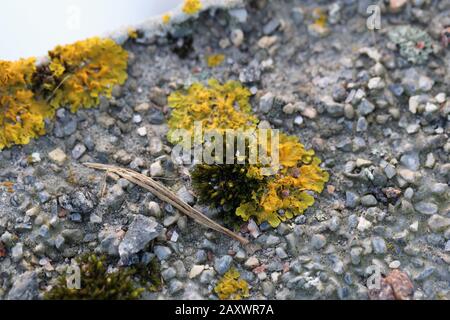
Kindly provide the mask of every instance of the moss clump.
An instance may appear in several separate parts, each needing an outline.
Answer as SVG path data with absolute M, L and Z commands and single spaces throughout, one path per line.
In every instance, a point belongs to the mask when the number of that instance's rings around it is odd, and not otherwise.
M 222 279 L 220 279 L 218 283 L 214 289 L 215 292 L 221 300 L 240 300 L 243 298 L 249 297 L 249 288 L 248 283 L 244 280 L 240 279 L 240 273 L 234 268 L 232 268 L 224 275 Z
M 247 222 L 252 217 L 259 223 L 268 222 L 271 226 L 276 227 L 282 222 L 290 219 L 302 213 L 315 202 L 314 193 L 321 193 L 329 177 L 328 173 L 320 168 L 320 159 L 316 157 L 313 150 L 306 150 L 296 137 L 281 134 L 279 138 L 279 165 L 274 167 L 273 175 L 265 175 L 262 170 L 268 168 L 259 161 L 255 164 L 248 164 L 248 152 L 246 155 L 245 164 L 238 164 L 236 156 L 234 164 L 196 165 L 192 171 L 192 181 L 200 202 L 219 209 L 227 218 L 230 214 Z M 224 220 L 235 222 L 233 218 Z
M 137 265 L 132 268 L 132 272 L 139 278 L 141 285 L 151 292 L 155 292 L 160 290 L 162 285 L 160 266 L 156 259 L 152 259 L 149 264 L 146 265 L 142 263 Z
M 258 188 L 260 181 L 250 176 L 247 165 L 219 164 L 217 165 L 197 165 L 192 169 L 191 176 L 194 189 L 199 198 L 199 203 L 206 205 L 218 211 L 226 226 L 236 228 L 239 226 L 239 217 L 234 214 L 239 206 L 251 199 L 252 191 Z
M 168 98 L 169 105 L 172 109 L 171 117 L 168 122 L 170 130 L 168 134 L 168 140 L 173 143 L 177 142 L 173 137 L 173 132 L 178 129 L 184 129 L 193 135 L 194 126 L 194 122 L 198 121 L 202 122 L 204 130 L 216 130 L 223 133 L 225 129 L 247 129 L 255 126 L 257 119 L 251 113 L 251 108 L 249 100 L 251 93 L 237 81 L 229 81 L 222 85 L 216 79 L 210 79 L 207 87 L 200 83 L 195 83 L 186 90 L 174 92 Z
M 134 276 L 140 275 L 141 279 L 151 283 L 150 288 L 155 290 L 160 283 L 159 273 L 159 269 L 151 263 L 148 268 L 140 267 L 142 269 L 130 268 L 125 268 L 109 273 L 107 271 L 107 261 L 105 257 L 98 257 L 95 255 L 86 255 L 78 260 L 81 273 L 81 289 L 67 289 L 66 278 L 65 274 L 59 278 L 56 285 L 49 291 L 45 295 L 45 299 L 52 300 L 132 300 L 139 299 L 141 295 L 145 290 L 142 286 L 138 286 L 133 279 Z

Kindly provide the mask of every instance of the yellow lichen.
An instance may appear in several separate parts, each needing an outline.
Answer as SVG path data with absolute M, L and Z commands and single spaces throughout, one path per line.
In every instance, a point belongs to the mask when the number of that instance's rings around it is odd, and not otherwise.
M 196 13 L 201 10 L 202 6 L 200 0 L 185 0 L 183 6 L 182 11 L 187 14 L 192 15 Z
M 171 117 L 168 122 L 170 130 L 168 136 L 169 141 L 174 143 L 177 142 L 173 137 L 173 132 L 177 129 L 184 129 L 193 134 L 194 122 L 202 122 L 203 130 L 210 130 L 214 129 L 222 133 L 227 129 L 247 129 L 255 126 L 257 119 L 251 113 L 251 107 L 249 102 L 250 92 L 238 82 L 234 81 L 229 81 L 222 85 L 216 79 L 210 79 L 207 87 L 200 83 L 195 83 L 186 90 L 173 93 L 168 98 L 169 105 L 172 109 Z
M 168 14 L 164 14 L 162 18 L 163 24 L 167 24 L 169 23 L 171 19 L 171 15 L 167 13 Z
M 50 103 L 52 107 L 56 108 L 64 106 L 70 106 L 71 111 L 75 112 L 81 107 L 88 108 L 96 106 L 99 102 L 100 96 L 111 97 L 113 86 L 123 84 L 128 76 L 126 72 L 128 56 L 127 52 L 120 46 L 110 39 L 103 39 L 95 37 L 69 45 L 57 47 L 48 53 L 51 59 L 50 69 L 57 80 L 54 88 L 47 85 L 46 89 L 52 92 Z
M 314 21 L 311 25 L 308 26 L 309 29 L 315 33 L 316 33 L 323 36 L 327 35 L 330 31 L 328 27 L 328 18 L 326 12 L 319 8 L 317 8 L 313 10 L 312 14 Z
M 320 159 L 314 156 L 314 150 L 306 150 L 296 137 L 280 134 L 279 147 L 279 163 L 280 165 L 274 175 L 266 178 L 266 183 L 253 192 L 251 201 L 243 203 L 237 209 L 235 214 L 239 216 L 245 221 L 253 217 L 260 223 L 267 221 L 271 226 L 276 227 L 281 223 L 303 213 L 306 209 L 314 204 L 314 198 L 310 193 L 315 192 L 320 194 L 329 178 L 328 173 L 320 168 Z M 253 166 L 248 172 L 253 177 L 262 177 L 261 168 L 258 166 Z
M 218 66 L 222 64 L 225 58 L 226 57 L 222 54 L 215 54 L 207 56 L 206 60 L 208 67 L 213 68 Z
M 297 137 L 279 133 L 278 150 L 278 163 L 265 163 L 262 159 L 275 159 L 273 152 L 271 138 L 278 136 L 270 131 L 264 135 L 260 136 L 260 131 L 256 129 L 257 119 L 252 115 L 249 100 L 250 92 L 237 82 L 231 81 L 222 85 L 216 80 L 210 80 L 208 87 L 198 83 L 193 84 L 188 90 L 173 93 L 169 98 L 169 105 L 173 108 L 171 117 L 169 121 L 169 129 L 168 140 L 174 143 L 178 142 L 173 135 L 175 129 L 184 129 L 192 136 L 194 132 L 194 121 L 202 122 L 202 127 L 205 132 L 213 130 L 224 135 L 226 129 L 245 130 L 250 129 L 258 144 L 259 156 L 256 164 L 252 163 L 244 167 L 231 168 L 221 164 L 194 169 L 195 186 L 198 186 L 199 198 L 211 205 L 217 202 L 219 207 L 226 206 L 235 209 L 235 214 L 247 222 L 252 217 L 259 223 L 268 222 L 271 226 L 276 227 L 282 222 L 301 214 L 308 208 L 314 204 L 314 193 L 321 193 L 329 177 L 328 173 L 320 167 L 321 161 L 315 154 L 314 150 L 305 149 Z M 239 179 L 244 181 L 246 176 L 247 185 L 251 182 L 255 187 L 248 192 L 236 192 Z M 229 190 L 223 195 L 216 195 L 219 190 Z M 247 156 L 235 154 L 236 160 L 242 157 L 245 161 Z M 206 177 L 215 177 L 213 182 Z M 266 155 L 260 153 L 264 149 Z M 218 186 L 211 190 L 210 186 Z
M 23 145 L 28 144 L 30 140 L 39 136 L 45 134 L 45 126 L 44 122 L 45 118 L 51 115 L 51 109 L 43 102 L 36 99 L 32 90 L 32 78 L 35 71 L 35 58 L 30 58 L 13 62 L 7 61 L 0 61 L 0 149 L 14 145 Z
M 238 271 L 234 268 L 232 268 L 223 276 L 216 286 L 214 290 L 215 292 L 221 300 L 240 300 L 243 298 L 249 297 L 249 288 L 248 283 L 244 280 L 240 279 L 240 275 Z
M 128 33 L 128 37 L 132 39 L 137 39 L 138 37 L 138 33 L 136 29 L 132 28 L 128 28 L 127 33 Z
M 91 38 L 71 45 L 59 46 L 49 52 L 50 59 L 49 63 L 36 68 L 34 58 L 20 60 L 15 62 L 7 61 L 0 61 L 0 150 L 6 147 L 28 144 L 30 140 L 46 133 L 44 120 L 53 118 L 56 108 L 69 106 L 73 112 L 82 107 L 88 108 L 98 104 L 100 96 L 110 97 L 114 85 L 123 84 L 127 77 L 126 71 L 128 56 L 127 52 L 110 39 Z

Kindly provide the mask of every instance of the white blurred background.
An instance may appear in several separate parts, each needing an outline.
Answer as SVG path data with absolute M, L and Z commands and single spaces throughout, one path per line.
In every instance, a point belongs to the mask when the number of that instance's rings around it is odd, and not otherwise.
M 134 25 L 142 22 L 153 16 L 160 15 L 174 8 L 182 2 L 182 0 L 5 0 L 0 5 L 0 60 L 14 60 L 24 57 L 45 55 L 50 49 L 59 44 L 66 44 L 92 36 L 104 34 L 124 26 Z

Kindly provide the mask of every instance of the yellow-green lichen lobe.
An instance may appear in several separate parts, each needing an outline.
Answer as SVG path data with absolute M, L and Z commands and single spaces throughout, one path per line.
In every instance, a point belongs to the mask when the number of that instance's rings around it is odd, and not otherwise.
M 214 291 L 221 300 L 240 300 L 249 297 L 249 288 L 248 283 L 244 280 L 240 278 L 240 273 L 234 268 L 232 268 L 221 278 L 214 289 Z

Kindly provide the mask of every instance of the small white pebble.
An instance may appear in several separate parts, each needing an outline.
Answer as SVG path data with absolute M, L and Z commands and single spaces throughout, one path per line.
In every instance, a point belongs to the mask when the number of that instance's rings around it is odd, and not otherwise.
M 141 115 L 134 115 L 133 118 L 133 123 L 134 123 L 138 124 L 142 122 L 142 118 Z
M 294 124 L 299 126 L 303 124 L 304 120 L 302 116 L 297 116 L 294 120 Z
M 435 96 L 435 100 L 439 103 L 444 103 L 446 100 L 446 94 L 442 92 L 443 93 L 440 93 Z
M 137 129 L 137 132 L 139 136 L 143 137 L 147 136 L 147 128 L 145 127 L 141 127 Z
M 31 162 L 33 163 L 37 163 L 41 161 L 40 153 L 36 152 L 34 153 L 32 153 L 31 156 Z

